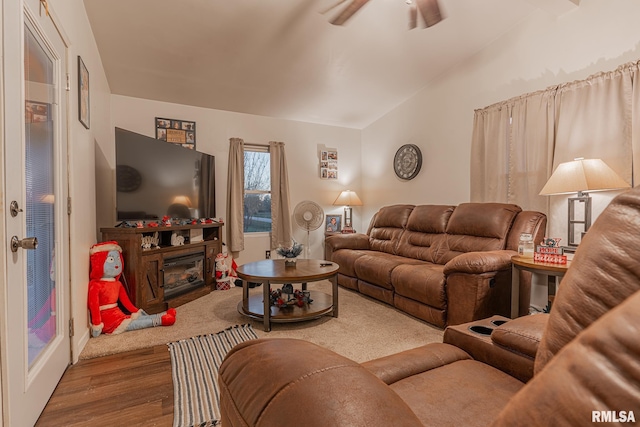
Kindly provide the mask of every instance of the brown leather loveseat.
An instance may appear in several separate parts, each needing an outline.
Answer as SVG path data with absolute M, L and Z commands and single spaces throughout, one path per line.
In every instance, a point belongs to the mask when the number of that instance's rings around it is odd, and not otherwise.
M 640 243 L 640 187 L 617 197 L 603 213 L 583 239 L 558 289 L 551 313 L 520 317 L 495 328 L 488 340 L 501 343 L 495 354 L 486 351 L 481 362 L 470 355 L 486 340 L 469 341 L 467 349 L 448 343 L 431 344 L 360 364 L 313 344 L 301 340 L 281 339 L 263 339 L 245 342 L 233 348 L 222 363 L 219 374 L 223 426 L 368 426 L 536 426 L 637 425 L 640 420 Z M 534 378 L 517 378 L 507 373 L 519 371 L 518 365 L 526 363 L 534 365 Z M 527 350 L 515 359 L 503 355 L 511 346 Z M 497 333 L 513 322 L 510 333 Z M 527 361 L 527 354 L 533 354 L 536 360 Z
M 325 241 L 325 257 L 339 264 L 338 284 L 392 305 L 407 313 L 440 327 L 468 322 L 496 314 L 509 315 L 511 290 L 511 257 L 516 254 L 521 233 L 532 233 L 536 243 L 543 239 L 546 227 L 546 216 L 540 212 L 524 211 L 516 205 L 493 203 L 465 203 L 457 206 L 437 205 L 396 205 L 384 207 L 375 214 L 366 234 L 340 234 L 328 236 Z M 520 295 L 529 296 L 530 279 L 527 275 L 523 275 Z M 524 312 L 528 311 L 529 301 L 525 299 L 519 303 Z

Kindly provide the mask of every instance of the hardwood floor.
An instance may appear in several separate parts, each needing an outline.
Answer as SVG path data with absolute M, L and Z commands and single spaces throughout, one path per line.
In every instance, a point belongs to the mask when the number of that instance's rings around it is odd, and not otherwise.
M 37 427 L 53 426 L 57 427 L 86 426 L 173 426 L 173 386 L 172 382 L 170 354 L 166 345 L 154 347 L 87 360 L 83 360 L 68 368 L 36 424 Z

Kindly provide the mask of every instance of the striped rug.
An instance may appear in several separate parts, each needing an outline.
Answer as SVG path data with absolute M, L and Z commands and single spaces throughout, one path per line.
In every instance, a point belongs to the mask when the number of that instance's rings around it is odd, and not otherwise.
M 218 369 L 227 352 L 238 343 L 252 339 L 258 338 L 250 325 L 238 325 L 214 334 L 204 335 L 169 343 L 168 345 L 171 357 L 172 373 L 174 389 L 174 427 L 190 427 L 195 426 L 202 427 L 218 425 L 220 419 L 219 400 L 219 390 L 217 381 Z

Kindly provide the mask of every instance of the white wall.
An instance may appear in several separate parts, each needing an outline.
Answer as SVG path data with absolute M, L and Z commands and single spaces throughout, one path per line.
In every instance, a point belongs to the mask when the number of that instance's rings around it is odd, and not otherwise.
M 69 194 L 71 198 L 70 237 L 71 314 L 74 319 L 76 333 L 72 340 L 73 357 L 75 362 L 89 337 L 88 331 L 87 292 L 89 277 L 89 249 L 96 241 L 96 206 L 94 172 L 94 147 L 96 143 L 105 145 L 113 144 L 113 137 L 109 127 L 110 119 L 109 102 L 110 90 L 82 0 L 50 1 L 71 44 L 68 51 L 71 79 L 69 98 L 70 103 L 69 120 L 69 171 L 70 183 Z M 86 129 L 78 120 L 77 63 L 77 55 L 81 56 L 90 76 L 90 129 Z
M 265 144 L 272 140 L 285 142 L 288 168 L 292 210 L 301 200 L 311 200 L 321 205 L 326 214 L 343 214 L 343 208 L 331 204 L 343 189 L 351 189 L 359 193 L 361 188 L 361 150 L 359 130 L 299 122 L 155 101 L 112 95 L 111 100 L 112 127 L 118 127 L 149 136 L 155 137 L 154 117 L 182 119 L 196 122 L 196 146 L 197 150 L 216 156 L 216 199 L 217 216 L 226 218 L 226 206 L 227 168 L 229 140 L 233 136 L 244 139 L 246 143 Z M 270 245 L 268 234 L 262 233 L 245 238 L 245 249 L 237 259 L 239 264 L 263 259 Z M 339 180 L 324 180 L 319 178 L 319 150 L 326 147 L 338 150 Z M 322 228 L 310 233 L 310 257 L 323 258 L 323 245 L 324 233 Z M 294 238 L 304 244 L 307 238 L 307 233 L 293 224 Z M 354 213 L 356 228 L 361 229 L 360 217 L 356 207 Z M 109 152 L 111 168 L 115 167 L 115 153 Z M 115 205 L 107 200 L 111 207 L 115 212 Z M 114 226 L 107 222 L 98 226 Z
M 540 11 L 524 22 L 514 23 L 514 29 L 453 70 L 449 71 L 420 92 L 363 130 L 362 142 L 363 146 L 362 163 L 371 166 L 363 170 L 363 197 L 367 200 L 364 215 L 366 222 L 380 206 L 391 203 L 440 203 L 455 204 L 469 200 L 470 184 L 470 149 L 474 110 L 522 94 L 542 89 L 555 84 L 585 78 L 596 72 L 614 70 L 619 64 L 640 59 L 640 26 L 636 23 L 640 12 L 640 2 L 632 0 L 581 0 L 580 6 L 560 17 L 555 17 Z M 392 167 L 392 158 L 398 147 L 405 143 L 414 143 L 420 147 L 424 158 L 423 169 L 413 181 L 403 182 L 395 178 Z M 549 234 L 562 237 L 566 243 L 566 227 L 567 203 L 565 197 L 553 196 L 549 229 Z M 616 193 L 594 193 L 594 213 L 596 217 Z

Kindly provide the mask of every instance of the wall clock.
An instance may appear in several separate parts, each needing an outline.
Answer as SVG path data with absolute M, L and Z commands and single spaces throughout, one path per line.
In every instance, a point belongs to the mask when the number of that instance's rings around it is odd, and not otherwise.
M 116 184 L 118 192 L 130 192 L 134 191 L 139 188 L 142 178 L 139 172 L 134 168 L 130 166 L 124 165 L 118 165 L 116 168 Z
M 411 180 L 419 173 L 422 163 L 422 156 L 419 147 L 413 144 L 405 144 L 399 148 L 394 157 L 394 171 L 399 178 L 406 180 Z

